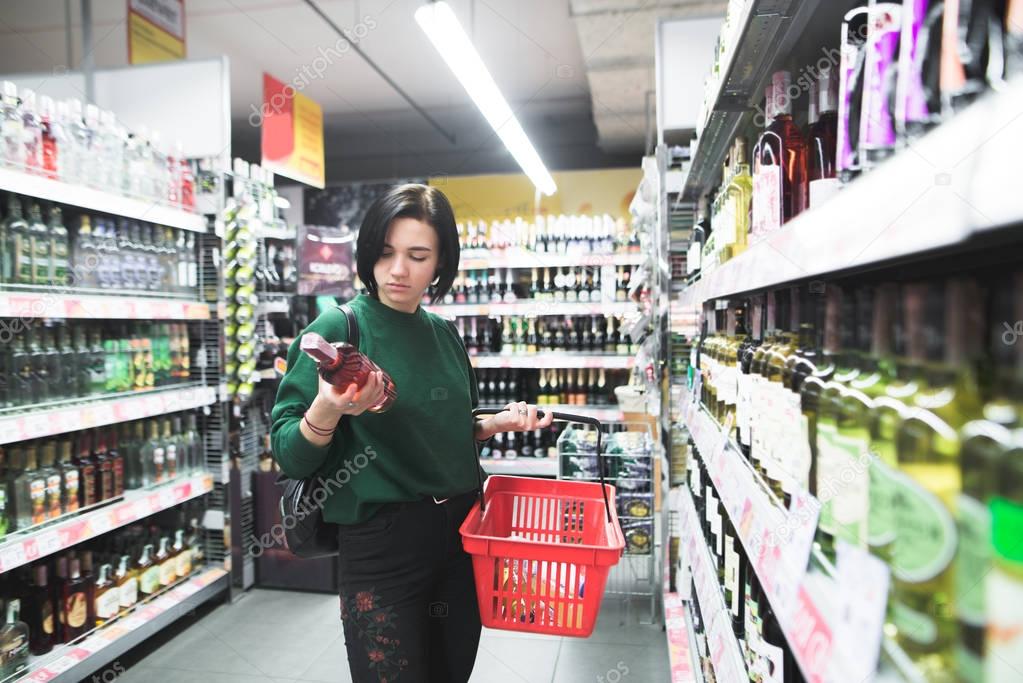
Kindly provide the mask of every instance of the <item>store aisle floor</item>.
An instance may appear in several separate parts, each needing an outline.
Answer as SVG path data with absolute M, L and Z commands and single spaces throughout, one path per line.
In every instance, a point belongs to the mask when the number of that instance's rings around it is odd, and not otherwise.
M 181 621 L 177 627 L 160 633 L 129 657 L 122 657 L 120 663 L 128 671 L 118 678 L 120 683 L 246 683 L 254 681 L 350 682 L 338 615 L 337 598 L 329 595 L 255 589 L 234 604 L 203 608 Z M 652 683 L 668 680 L 667 646 L 661 625 L 641 625 L 638 619 L 650 617 L 642 607 L 630 607 L 620 598 L 611 595 L 605 601 L 594 635 L 584 640 L 484 630 L 472 682 L 477 683 L 567 683 L 628 680 Z

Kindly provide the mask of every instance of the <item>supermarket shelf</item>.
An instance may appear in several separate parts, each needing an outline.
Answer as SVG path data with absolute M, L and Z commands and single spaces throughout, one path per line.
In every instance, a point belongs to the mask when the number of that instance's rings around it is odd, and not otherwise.
M 260 300 L 256 308 L 257 315 L 280 314 L 288 314 L 291 310 L 291 306 L 290 299 L 274 298 L 276 299 Z
M 259 230 L 257 236 L 264 239 L 272 239 L 290 241 L 297 239 L 298 232 L 296 227 L 284 225 L 284 227 L 276 226 L 277 227 L 265 226 Z
M 459 264 L 459 270 L 480 269 L 513 268 L 579 267 L 621 266 L 632 265 L 639 265 L 645 261 L 647 257 L 641 253 L 595 254 L 552 254 L 510 249 L 479 252 L 462 252 Z
M 210 307 L 208 303 L 187 300 L 133 296 L 76 295 L 64 290 L 56 289 L 52 291 L 0 291 L 0 317 L 35 319 L 49 318 L 60 319 L 160 320 L 205 320 L 210 318 Z
M 480 368 L 586 368 L 627 369 L 632 368 L 635 362 L 635 357 L 630 355 L 592 355 L 561 353 L 543 353 L 534 355 L 476 355 L 471 357 L 473 367 Z
M 597 405 L 546 404 L 537 404 L 539 409 L 557 412 L 569 413 L 593 417 L 603 422 L 612 422 L 624 420 L 624 414 L 620 408 L 616 405 L 605 406 Z M 498 405 L 480 406 L 486 408 L 504 409 L 504 405 Z
M 489 474 L 524 476 L 558 477 L 558 463 L 557 458 L 529 458 L 501 459 L 482 458 L 480 462 L 484 470 Z
M 669 590 L 670 580 L 670 555 L 666 546 L 662 549 L 664 557 L 663 578 L 663 601 L 664 621 L 669 657 L 669 683 L 697 683 L 696 665 L 690 638 L 692 624 L 686 603 L 679 594 Z
M 50 436 L 197 408 L 213 404 L 217 401 L 215 388 L 201 385 L 190 385 L 182 388 L 152 390 L 135 394 L 106 397 L 101 396 L 81 399 L 77 402 L 48 409 L 33 410 L 29 407 L 19 408 L 16 413 L 0 417 L 0 445 L 4 444 Z
M 914 143 L 911 151 L 904 151 L 848 185 L 827 203 L 801 215 L 736 258 L 720 266 L 685 290 L 679 299 L 684 308 L 695 308 L 712 299 L 776 286 L 787 282 L 855 269 L 864 269 L 964 244 L 968 239 L 997 231 L 1008 233 L 1023 220 L 1023 206 L 1012 192 L 1007 191 L 1003 180 L 1014 172 L 1016 160 L 1010 151 L 1023 148 L 1023 119 L 1015 115 L 1023 109 L 1023 78 L 999 93 L 991 93 Z
M 828 681 L 848 680 L 851 671 L 858 671 L 863 662 L 877 661 L 879 653 L 858 639 L 841 639 L 839 596 L 850 591 L 822 569 L 831 565 L 821 555 L 813 553 L 814 563 L 809 563 L 817 514 L 788 513 L 769 491 L 765 483 L 713 418 L 700 407 L 690 404 L 683 409 L 692 437 L 718 492 L 755 572 L 772 606 L 795 657 L 807 680 Z M 882 643 L 886 650 L 899 651 L 895 644 L 887 640 Z M 880 565 L 880 561 L 867 557 L 868 563 Z M 784 539 L 774 535 L 784 529 Z M 807 493 L 804 499 L 815 502 Z
M 81 514 L 22 535 L 14 531 L 0 546 L 0 573 L 4 573 L 111 531 L 210 492 L 213 488 L 212 476 L 204 473 L 190 478 L 170 482 L 145 491 L 126 491 L 122 501 Z
M 791 46 L 801 35 L 810 17 L 822 0 L 750 0 L 737 20 L 735 33 L 728 47 L 730 56 L 720 67 L 720 78 L 717 91 L 709 108 L 683 188 L 683 199 L 694 201 L 709 190 L 721 171 L 721 165 L 734 138 L 744 115 L 753 103 L 762 100 L 764 87 L 781 55 L 787 55 Z
M 542 301 L 525 299 L 512 303 L 454 304 L 427 306 L 427 310 L 438 315 L 450 318 L 470 316 L 505 315 L 535 316 L 554 315 L 623 315 L 630 312 L 636 308 L 636 304 L 628 302 L 599 302 L 575 303 Z
M 160 205 L 150 201 L 136 199 L 79 185 L 64 182 L 9 169 L 0 168 L 0 190 L 95 211 L 147 221 L 162 225 L 198 232 L 206 232 L 206 219 L 202 215 Z
M 64 646 L 32 663 L 26 676 L 17 680 L 35 683 L 54 682 L 74 682 L 86 680 L 88 675 L 106 666 L 128 651 L 199 606 L 228 590 L 230 581 L 228 572 L 221 568 L 213 567 L 200 572 L 150 601 L 141 605 L 128 615 L 100 629 L 79 643 Z
M 732 628 L 731 622 L 718 581 L 718 575 L 711 558 L 709 549 L 700 534 L 700 527 L 695 507 L 688 490 L 681 490 L 679 494 L 682 532 L 680 543 L 680 553 L 684 548 L 689 559 L 696 592 L 696 596 L 705 625 L 709 652 L 716 680 L 725 681 L 738 681 L 748 679 L 743 654 Z

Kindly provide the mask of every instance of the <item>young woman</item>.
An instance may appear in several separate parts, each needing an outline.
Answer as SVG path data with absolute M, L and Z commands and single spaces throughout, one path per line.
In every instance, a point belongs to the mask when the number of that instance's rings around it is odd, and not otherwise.
M 427 290 L 436 302 L 450 289 L 458 269 L 459 245 L 453 210 L 442 192 L 420 184 L 395 187 L 369 207 L 357 239 L 357 271 L 368 292 L 350 302 L 360 330 L 360 350 L 391 374 L 399 397 L 386 413 L 366 412 L 383 397 L 382 378 L 375 374 L 360 392 L 351 386 L 342 391 L 319 378 L 314 362 L 292 345 L 272 416 L 272 450 L 284 473 L 295 479 L 316 475 L 339 482 L 323 505 L 324 520 L 339 524 L 341 616 L 352 678 L 357 682 L 467 682 L 473 667 L 481 630 L 471 560 L 463 550 L 458 529 L 476 498 L 478 465 L 473 439 L 484 440 L 498 432 L 532 430 L 550 425 L 552 414 L 538 420 L 536 406 L 513 402 L 495 416 L 474 423 L 470 411 L 478 403 L 477 385 L 460 339 L 445 320 L 423 310 L 419 303 Z M 306 328 L 331 341 L 345 341 L 348 333 L 343 312 L 330 309 Z

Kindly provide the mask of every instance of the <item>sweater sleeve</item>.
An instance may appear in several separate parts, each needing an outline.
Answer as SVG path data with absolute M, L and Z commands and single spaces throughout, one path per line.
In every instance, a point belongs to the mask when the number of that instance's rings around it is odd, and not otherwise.
M 315 362 L 299 349 L 301 337 L 307 332 L 316 332 L 331 342 L 347 341 L 347 325 L 343 313 L 336 309 L 330 309 L 316 318 L 290 346 L 287 356 L 288 369 L 280 383 L 271 416 L 271 445 L 274 456 L 285 475 L 295 479 L 309 477 L 323 466 L 333 442 L 324 446 L 311 444 L 300 431 L 300 421 L 318 393 L 318 374 Z M 335 433 L 335 439 L 340 437 Z

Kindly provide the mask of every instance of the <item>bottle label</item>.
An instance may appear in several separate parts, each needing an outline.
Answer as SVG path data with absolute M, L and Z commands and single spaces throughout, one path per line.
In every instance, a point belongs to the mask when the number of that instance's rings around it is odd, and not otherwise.
M 55 625 L 51 599 L 46 596 L 41 607 L 41 624 L 42 630 L 45 634 L 50 635 L 54 633 Z
M 898 600 L 892 600 L 892 620 L 900 634 L 920 645 L 931 645 L 936 642 L 938 633 L 937 625 L 933 617 L 913 609 Z
M 920 583 L 934 578 L 948 567 L 954 556 L 957 543 L 957 534 L 953 517 L 942 501 L 903 472 L 893 471 L 893 495 L 898 541 L 893 547 L 894 562 L 892 569 L 898 580 L 909 583 Z
M 77 470 L 73 469 L 67 469 L 64 473 L 64 483 L 66 494 L 66 507 L 68 512 L 78 511 L 79 507 L 79 474 Z
M 43 523 L 47 518 L 46 491 L 46 481 L 43 479 L 32 479 L 29 484 L 29 491 L 32 511 L 31 518 L 33 525 Z
M 175 570 L 178 578 L 183 578 L 190 574 L 192 570 L 191 562 L 192 556 L 191 549 L 185 548 L 179 553 L 175 559 Z
M 177 574 L 177 567 L 176 558 L 171 558 L 161 563 L 159 567 L 159 574 L 158 574 L 160 586 L 168 586 L 175 581 Z
M 752 214 L 753 218 L 751 231 L 754 236 L 761 237 L 781 227 L 781 209 L 782 183 L 781 168 L 776 165 L 761 165 L 754 176 L 753 181 L 754 186 L 752 202 Z
M 764 640 L 760 640 L 758 646 L 759 652 L 763 659 L 764 670 L 763 672 L 764 676 L 763 681 L 766 683 L 784 683 L 785 679 L 784 674 L 784 652 L 781 647 L 775 646 L 770 644 Z
M 61 496 L 61 478 L 58 472 L 47 476 L 46 481 L 46 491 L 48 516 L 51 519 L 59 518 L 62 513 Z
M 896 536 L 894 501 L 894 489 L 895 483 L 893 479 L 894 471 L 885 461 L 878 457 L 873 457 L 870 464 L 869 490 L 870 506 L 868 517 L 868 533 L 870 545 L 874 547 L 884 546 L 894 541 Z
M 114 617 L 118 613 L 120 596 L 117 589 L 111 588 L 96 598 L 95 603 L 95 609 L 97 617 L 103 619 L 109 619 Z
M 159 588 L 160 582 L 160 568 L 154 565 L 146 569 L 141 576 L 139 588 L 140 592 L 146 595 L 152 594 Z
M 72 628 L 80 628 L 85 624 L 87 613 L 87 601 L 85 592 L 77 592 L 68 597 L 65 602 L 66 624 Z
M 119 589 L 119 603 L 121 608 L 127 608 L 132 606 L 138 601 L 138 580 L 135 576 L 125 582 Z
M 998 561 L 986 577 L 985 584 L 988 623 L 986 635 L 985 677 L 990 682 L 1019 680 L 1019 672 L 1023 670 L 1023 610 L 1019 609 L 1023 602 L 1023 568 L 1016 563 L 1002 563 Z M 1020 546 L 1017 535 L 1015 546 Z
M 990 567 L 991 557 L 989 541 L 991 537 L 991 517 L 988 507 L 969 495 L 959 495 L 957 502 L 957 518 L 959 538 L 956 560 L 955 580 L 956 584 L 956 613 L 962 621 L 973 626 L 982 627 L 985 622 L 984 586 L 979 577 L 984 577 Z

